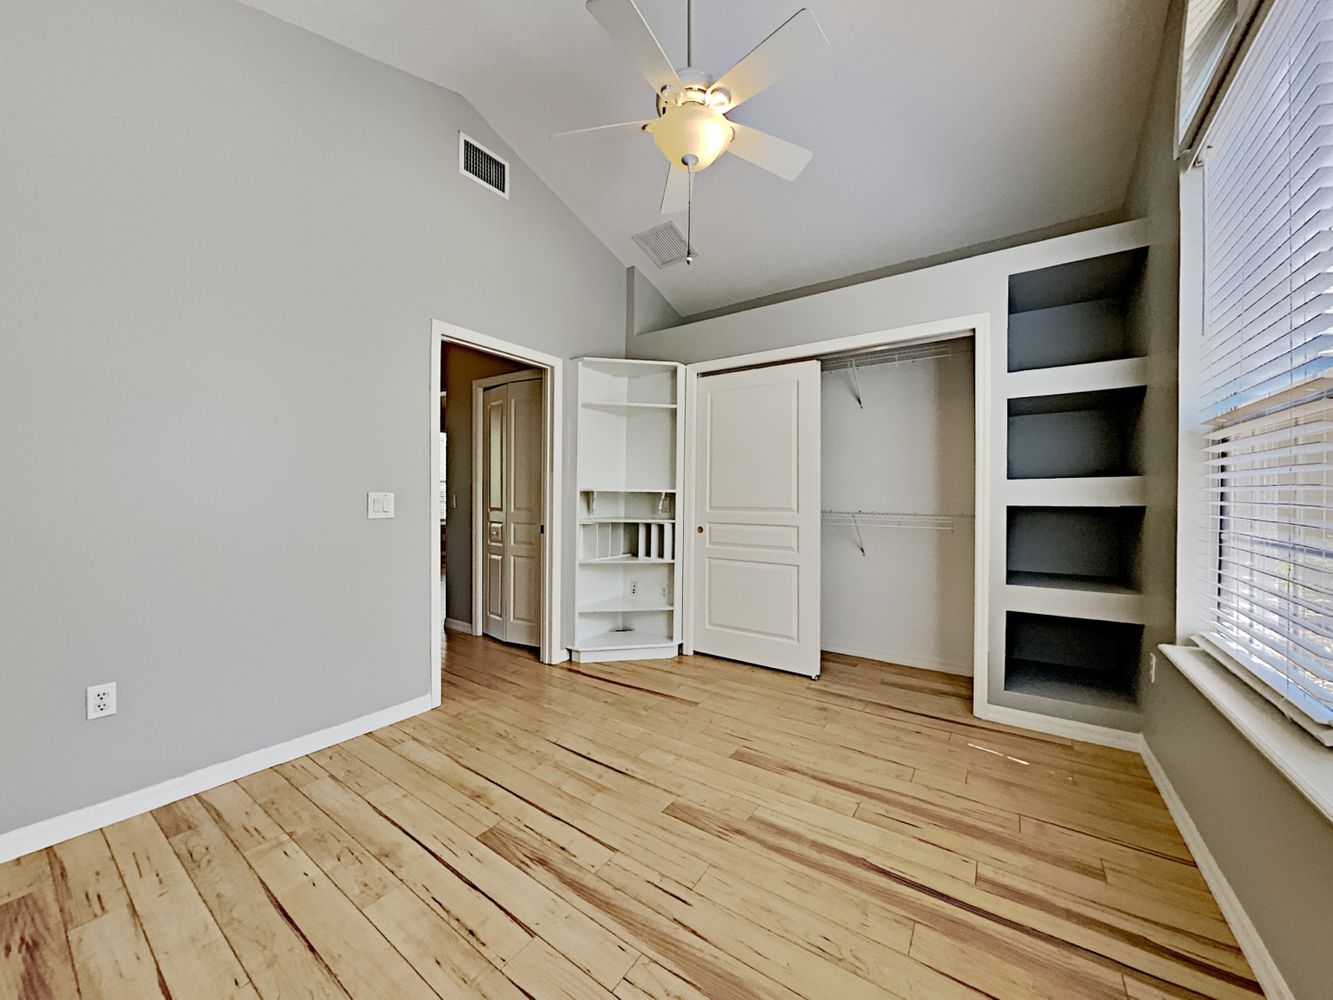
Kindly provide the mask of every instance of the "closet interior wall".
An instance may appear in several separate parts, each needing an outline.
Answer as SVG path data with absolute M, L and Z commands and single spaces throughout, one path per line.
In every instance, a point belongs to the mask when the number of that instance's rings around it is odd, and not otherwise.
M 975 462 L 974 360 L 971 337 L 866 354 L 857 357 L 822 358 L 822 475 L 823 509 L 821 583 L 822 645 L 824 650 L 971 676 L 974 658 Z

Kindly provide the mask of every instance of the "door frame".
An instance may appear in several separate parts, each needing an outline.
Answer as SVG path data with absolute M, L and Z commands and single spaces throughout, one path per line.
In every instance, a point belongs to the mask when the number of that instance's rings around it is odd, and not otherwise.
M 992 423 L 989 417 L 991 389 L 991 317 L 987 312 L 686 364 L 685 371 L 685 455 L 682 505 L 683 546 L 682 650 L 685 655 L 694 654 L 694 569 L 696 532 L 689 526 L 698 523 L 695 510 L 698 378 L 710 374 L 816 358 L 835 353 L 928 342 L 972 336 L 974 356 L 974 481 L 976 517 L 974 535 L 974 689 L 984 696 L 988 676 L 989 616 L 990 517 L 989 513 Z
M 472 519 L 471 542 L 472 582 L 472 609 L 471 626 L 474 637 L 484 635 L 485 612 L 484 605 L 485 540 L 486 522 L 484 503 L 484 394 L 486 390 L 514 382 L 544 380 L 543 369 L 529 368 L 519 371 L 476 379 L 471 383 L 472 441 Z M 545 474 L 543 480 L 543 503 L 545 499 Z M 545 560 L 545 544 L 541 552 Z M 544 618 L 547 609 L 543 606 L 542 613 Z
M 543 522 L 547 529 L 542 534 L 543 577 L 540 661 L 550 665 L 569 659 L 561 638 L 563 554 L 562 502 L 564 493 L 563 444 L 563 359 L 436 319 L 432 320 L 430 377 L 431 423 L 430 447 L 432 476 L 430 493 L 432 566 L 431 571 L 431 690 L 436 705 L 441 699 L 441 669 L 443 650 L 443 611 L 441 605 L 439 564 L 441 555 L 439 523 L 440 507 L 438 482 L 439 456 L 439 403 L 443 344 L 447 342 L 504 357 L 542 371 L 544 424 L 543 445 Z

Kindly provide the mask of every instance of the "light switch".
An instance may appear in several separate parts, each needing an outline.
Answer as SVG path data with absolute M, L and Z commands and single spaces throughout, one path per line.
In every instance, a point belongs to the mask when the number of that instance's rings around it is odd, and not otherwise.
M 367 517 L 373 519 L 394 518 L 394 492 L 372 492 L 367 494 Z

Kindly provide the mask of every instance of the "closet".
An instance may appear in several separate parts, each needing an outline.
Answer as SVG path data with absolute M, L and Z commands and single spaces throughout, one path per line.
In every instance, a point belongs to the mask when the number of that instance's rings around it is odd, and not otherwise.
M 975 553 L 974 362 L 971 337 L 822 359 L 821 409 L 822 521 L 821 569 L 822 647 L 827 651 L 967 675 L 973 672 L 973 590 Z

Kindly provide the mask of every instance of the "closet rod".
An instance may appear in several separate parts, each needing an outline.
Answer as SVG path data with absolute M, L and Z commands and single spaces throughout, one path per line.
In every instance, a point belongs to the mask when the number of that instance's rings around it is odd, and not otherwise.
M 858 548 L 864 557 L 866 552 L 861 527 L 895 527 L 950 531 L 954 530 L 957 520 L 972 520 L 975 515 L 927 515 L 906 513 L 822 510 L 821 514 L 824 524 L 850 526 L 855 531 Z

